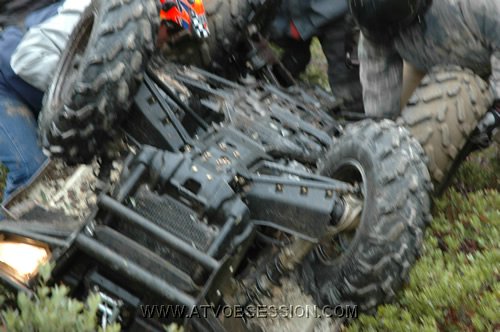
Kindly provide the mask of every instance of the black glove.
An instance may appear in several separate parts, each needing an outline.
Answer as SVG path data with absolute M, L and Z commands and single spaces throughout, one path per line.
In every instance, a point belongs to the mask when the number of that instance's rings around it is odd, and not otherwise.
M 477 127 L 476 132 L 473 136 L 473 142 L 480 148 L 486 148 L 492 143 L 494 135 L 498 135 L 498 131 L 500 130 L 500 100 L 496 100 L 493 105 L 490 109 L 480 121 Z

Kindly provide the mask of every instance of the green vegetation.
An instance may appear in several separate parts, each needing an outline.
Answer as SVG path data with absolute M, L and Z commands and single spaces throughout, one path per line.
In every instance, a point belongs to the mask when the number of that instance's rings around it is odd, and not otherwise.
M 301 79 L 308 82 L 312 84 L 318 85 L 322 87 L 327 91 L 331 91 L 328 80 L 328 74 L 327 76 L 328 67 L 325 56 L 321 51 L 321 46 L 319 40 L 316 38 L 314 38 L 311 44 L 311 51 L 312 55 L 311 62 L 304 73 L 301 75 Z
M 89 296 L 84 304 L 68 297 L 69 289 L 63 285 L 57 285 L 50 288 L 46 285 L 51 273 L 51 267 L 47 265 L 40 268 L 40 284 L 37 289 L 35 294 L 30 299 L 27 294 L 22 292 L 11 298 L 4 295 L 1 300 L 3 310 L 1 311 L 2 323 L 4 327 L 8 331 L 20 332 L 29 331 L 45 332 L 60 331 L 73 331 L 82 332 L 103 331 L 98 322 L 97 312 L 100 301 L 99 296 L 94 294 Z M 120 331 L 120 326 L 115 324 L 107 326 L 105 332 L 116 332 Z
M 411 272 L 409 284 L 400 294 L 396 303 L 379 307 L 376 316 L 363 315 L 349 327 L 347 331 L 494 331 L 500 329 L 500 321 L 498 313 L 500 306 L 500 243 L 500 194 L 498 190 L 490 189 L 478 189 L 465 194 L 452 187 L 444 196 L 437 200 L 433 220 L 425 238 L 423 254 Z M 462 173 L 472 166 L 467 163 L 462 169 Z

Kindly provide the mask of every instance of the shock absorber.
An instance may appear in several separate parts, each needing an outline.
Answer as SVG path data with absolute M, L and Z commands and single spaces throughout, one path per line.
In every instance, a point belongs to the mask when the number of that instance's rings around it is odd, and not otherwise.
M 270 297 L 271 295 L 271 288 L 279 284 L 280 279 L 285 276 L 296 268 L 310 252 L 315 246 L 315 244 L 309 241 L 298 239 L 288 246 L 283 248 L 274 258 L 273 261 L 266 265 L 264 273 L 262 273 L 255 279 L 255 290 L 261 294 Z
M 244 307 L 248 306 L 252 304 L 260 303 L 260 296 L 271 297 L 271 291 L 273 286 L 279 285 L 280 279 L 295 269 L 316 245 L 315 243 L 301 239 L 297 239 L 287 246 L 281 249 L 270 262 L 266 264 L 262 271 L 255 277 L 243 284 L 243 289 L 239 296 L 238 303 L 242 303 Z
M 245 298 L 240 298 L 239 303 L 243 303 L 247 306 L 254 303 L 259 303 L 259 296 L 271 297 L 271 293 L 272 287 L 278 285 L 281 278 L 294 270 L 304 259 L 318 244 L 313 242 L 298 238 L 289 245 L 282 248 L 280 251 L 264 268 L 256 277 L 245 284 L 243 293 Z M 362 209 L 362 202 L 358 199 L 351 195 L 345 195 L 342 199 L 342 204 L 338 204 L 336 209 L 331 213 L 331 218 L 332 227 L 329 228 L 325 237 L 330 238 L 343 231 L 357 227 Z

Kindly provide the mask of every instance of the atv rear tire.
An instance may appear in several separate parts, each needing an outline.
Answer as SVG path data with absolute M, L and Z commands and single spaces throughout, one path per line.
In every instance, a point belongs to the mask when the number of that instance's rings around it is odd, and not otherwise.
M 241 37 L 249 15 L 251 8 L 250 0 L 204 0 L 210 32 L 209 38 L 201 41 L 188 38 L 177 43 L 164 51 L 163 54 L 169 61 L 196 66 L 220 72 L 225 70 L 229 64 L 232 49 Z
M 41 143 L 48 155 L 65 159 L 69 164 L 90 162 L 95 155 L 105 150 L 107 141 L 113 136 L 117 124 L 123 119 L 142 80 L 144 69 L 155 47 L 155 36 L 158 30 L 159 18 L 156 0 L 94 0 L 83 14 L 73 33 L 63 54 L 52 84 L 46 95 L 39 121 Z
M 398 122 L 408 128 L 412 134 L 420 143 L 424 149 L 429 160 L 428 166 L 438 194 L 447 186 L 451 177 L 464 157 L 464 148 L 479 121 L 487 111 L 493 100 L 487 83 L 470 71 L 457 67 L 435 68 L 423 79 L 420 85 L 411 97 Z
M 353 303 L 359 306 L 362 312 L 370 312 L 378 305 L 392 300 L 407 278 L 410 268 L 417 258 L 423 239 L 424 228 L 430 220 L 430 193 L 432 185 L 424 159 L 424 151 L 415 139 L 411 137 L 407 130 L 398 126 L 391 121 L 387 120 L 380 123 L 365 121 L 351 125 L 338 140 L 334 141 L 331 149 L 319 166 L 320 173 L 333 178 L 348 182 L 360 184 L 364 202 L 361 219 L 356 229 L 351 232 L 350 237 L 344 232 L 335 238 L 324 241 L 315 252 L 305 260 L 303 271 L 303 280 L 305 288 L 323 305 L 336 305 L 344 303 Z M 325 256 L 325 251 L 332 255 Z

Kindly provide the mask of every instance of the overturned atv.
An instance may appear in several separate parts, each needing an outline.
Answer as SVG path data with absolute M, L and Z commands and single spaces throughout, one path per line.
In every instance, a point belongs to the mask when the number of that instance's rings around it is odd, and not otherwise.
M 0 226 L 4 242 L 23 243 L 45 250 L 56 265 L 52 280 L 70 285 L 73 297 L 84 298 L 92 291 L 99 291 L 102 299 L 102 317 L 107 323 L 119 321 L 126 330 L 161 330 L 163 324 L 174 321 L 181 322 L 196 330 L 235 330 L 234 322 L 219 320 L 215 313 L 182 322 L 184 317 L 144 317 L 139 309 L 142 304 L 178 304 L 186 307 L 255 304 L 288 273 L 297 273 L 304 288 L 321 304 L 355 303 L 366 312 L 392 299 L 405 280 L 418 254 L 429 213 L 430 177 L 423 161 L 424 151 L 406 130 L 390 121 L 367 121 L 343 125 L 328 115 L 328 105 L 335 108 L 335 102 L 320 93 L 309 94 L 297 88 L 287 91 L 265 83 L 238 84 L 199 69 L 158 62 L 145 69 L 156 25 L 147 25 L 151 32 L 136 38 L 121 38 L 154 19 L 152 1 L 131 0 L 118 7 L 107 1 L 95 1 L 82 19 L 62 60 L 40 119 L 42 140 L 47 152 L 70 163 L 90 162 L 97 155 L 101 160 L 101 179 L 108 186 L 101 186 L 96 205 L 83 221 L 72 223 L 61 215 L 55 220 L 54 214 L 26 212 Z M 20 290 L 28 291 L 36 282 L 36 268 L 22 276 L 11 266 L 0 273 L 4 282 Z M 129 148 L 121 160 L 123 167 L 119 180 L 113 182 L 106 171 L 115 156 L 116 139 L 127 137 Z M 134 17 L 116 14 L 120 11 L 137 13 Z M 114 17 L 120 17 L 120 22 L 112 29 Z M 245 329 L 245 322 L 241 319 L 238 328 Z

